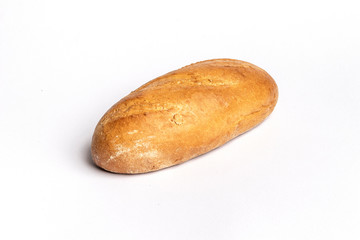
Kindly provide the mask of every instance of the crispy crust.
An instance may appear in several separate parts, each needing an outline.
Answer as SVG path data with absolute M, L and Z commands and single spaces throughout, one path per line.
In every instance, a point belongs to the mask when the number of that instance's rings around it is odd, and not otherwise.
M 230 59 L 214 59 L 191 64 L 175 71 L 168 73 L 145 84 L 122 99 L 107 111 L 97 125 L 93 136 L 91 150 L 93 159 L 96 165 L 111 172 L 133 174 L 153 171 L 179 164 L 212 150 L 222 145 L 233 138 L 247 131 L 262 122 L 273 110 L 276 104 L 278 96 L 278 89 L 276 84 L 269 74 L 255 65 L 242 61 Z

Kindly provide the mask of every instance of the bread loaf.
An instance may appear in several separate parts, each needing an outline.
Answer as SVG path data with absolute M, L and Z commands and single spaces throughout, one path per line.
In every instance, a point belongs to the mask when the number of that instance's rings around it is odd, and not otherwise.
M 278 96 L 278 90 L 276 84 L 269 74 L 255 65 L 242 61 L 230 59 L 215 59 L 196 63 L 168 73 L 145 84 L 122 99 L 109 109 L 101 119 L 96 127 L 93 137 L 91 149 L 93 161 L 100 167 L 111 172 L 133 174 L 153 171 L 179 164 L 212 150 L 252 128 L 262 122 L 273 110 L 276 104 Z

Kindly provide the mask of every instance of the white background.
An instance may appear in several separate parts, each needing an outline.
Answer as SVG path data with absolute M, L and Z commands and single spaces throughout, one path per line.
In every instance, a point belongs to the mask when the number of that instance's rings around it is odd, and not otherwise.
M 0 1 L 0 239 L 9 239 L 260 239 L 360 239 L 360 152 L 359 147 L 360 123 L 360 13 L 355 1 L 102 1 L 59 0 Z M 148 174 L 130 176 L 109 173 L 96 168 L 91 162 L 89 150 L 92 133 L 99 119 L 110 106 L 145 82 L 190 63 L 211 58 L 233 58 L 248 61 L 265 69 L 277 82 L 279 89 L 279 102 L 272 115 L 260 126 L 218 149 L 179 166 Z

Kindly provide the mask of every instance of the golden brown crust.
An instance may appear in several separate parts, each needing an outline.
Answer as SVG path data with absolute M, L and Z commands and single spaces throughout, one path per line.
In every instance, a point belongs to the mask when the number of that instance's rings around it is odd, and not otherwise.
M 275 81 L 265 71 L 250 63 L 231 59 L 213 59 L 192 64 L 159 77 L 145 84 L 122 99 L 107 111 L 98 124 L 94 132 L 91 150 L 93 159 L 96 165 L 112 172 L 133 174 L 154 171 L 181 163 L 216 148 L 260 123 L 272 112 L 276 104 L 278 96 L 278 91 Z

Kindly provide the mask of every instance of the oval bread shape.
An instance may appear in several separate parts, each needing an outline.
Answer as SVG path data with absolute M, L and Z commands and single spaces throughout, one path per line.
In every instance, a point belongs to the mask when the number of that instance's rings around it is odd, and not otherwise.
M 277 85 L 270 75 L 260 68 L 254 65 L 243 61 L 230 59 L 215 59 L 196 63 L 168 73 L 145 84 L 122 99 L 109 109 L 97 125 L 93 136 L 91 149 L 93 161 L 100 167 L 111 172 L 132 174 L 149 172 L 177 165 L 214 149 L 261 123 L 273 110 L 276 104 L 278 96 Z

